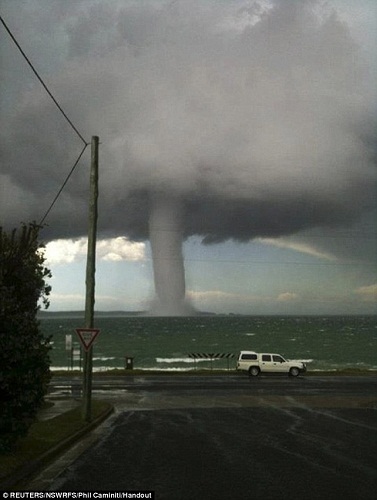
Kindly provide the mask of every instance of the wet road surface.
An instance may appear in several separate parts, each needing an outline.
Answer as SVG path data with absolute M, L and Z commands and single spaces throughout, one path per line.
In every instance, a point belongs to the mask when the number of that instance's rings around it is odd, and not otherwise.
M 377 487 L 376 454 L 377 450 L 377 379 L 373 377 L 263 377 L 251 380 L 247 376 L 205 377 L 129 377 L 113 380 L 104 377 L 94 382 L 93 398 L 112 400 L 117 412 L 97 433 L 96 440 L 51 483 L 49 489 L 66 491 L 101 490 L 155 490 L 157 499 L 172 500 L 198 499 L 209 500 L 264 498 L 269 499 L 293 498 L 322 499 L 374 498 Z M 58 398 L 70 391 L 78 391 L 77 380 L 55 379 L 51 389 L 51 396 Z

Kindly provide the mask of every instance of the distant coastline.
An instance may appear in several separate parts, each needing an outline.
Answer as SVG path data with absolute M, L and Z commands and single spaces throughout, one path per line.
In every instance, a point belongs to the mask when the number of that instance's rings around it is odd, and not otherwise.
M 294 315 L 296 314 L 275 314 L 277 315 L 270 314 L 266 315 L 260 314 L 244 314 L 228 312 L 230 313 L 219 313 L 203 311 L 198 311 L 195 316 L 236 317 L 247 317 L 251 316 L 258 317 L 288 317 L 292 318 L 299 317 L 373 317 L 377 316 L 376 314 L 300 314 Z M 39 310 L 37 316 L 40 319 L 69 318 L 85 318 L 85 310 L 59 311 L 53 311 Z M 95 317 L 154 317 L 147 311 L 127 311 L 120 310 L 116 311 L 95 311 Z
M 38 319 L 51 318 L 83 318 L 85 315 L 85 311 L 42 311 L 38 311 Z M 147 311 L 96 311 L 95 314 L 96 317 L 118 317 L 139 316 L 143 316 L 147 315 Z
M 85 311 L 48 311 L 40 310 L 37 315 L 39 319 L 70 318 L 81 318 L 85 317 Z M 123 311 L 95 311 L 95 317 L 113 317 L 152 317 L 148 311 Z M 197 313 L 196 316 L 244 316 L 240 315 L 231 313 L 227 314 L 218 314 L 211 312 L 206 312 L 202 311 Z

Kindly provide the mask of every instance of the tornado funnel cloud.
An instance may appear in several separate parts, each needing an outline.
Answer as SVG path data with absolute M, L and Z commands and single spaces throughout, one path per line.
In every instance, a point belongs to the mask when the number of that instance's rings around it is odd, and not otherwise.
M 151 308 L 151 314 L 162 315 L 186 315 L 192 313 L 192 308 L 188 305 L 186 298 L 184 261 L 182 250 L 183 237 L 182 218 L 182 209 L 180 201 L 175 197 L 159 195 L 152 196 L 149 223 L 149 231 L 153 262 L 154 281 L 156 295 Z
M 18 1 L 3 2 L 15 21 L 33 16 L 33 22 L 25 23 L 25 38 L 34 42 L 34 52 L 49 38 L 52 47 L 42 53 L 49 71 L 49 80 L 74 124 L 86 133 L 97 130 L 101 137 L 101 166 L 99 238 L 125 237 L 132 242 L 151 242 L 156 300 L 152 301 L 153 288 L 148 289 L 150 315 L 190 315 L 195 313 L 187 302 L 187 295 L 204 312 L 226 307 L 226 300 L 236 301 L 235 308 L 251 314 L 277 292 L 263 295 L 275 273 L 268 274 L 260 290 L 229 267 L 238 254 L 245 263 L 244 255 L 259 259 L 263 243 L 279 259 L 295 251 L 316 259 L 329 258 L 362 265 L 352 276 L 356 292 L 375 283 L 363 264 L 377 270 L 375 240 L 377 160 L 377 101 L 375 45 L 371 37 L 376 31 L 372 2 L 352 2 L 352 17 L 348 2 L 316 0 L 208 0 L 92 1 Z M 2 42 L 1 51 L 6 66 L 5 103 L 1 111 L 6 128 L 0 132 L 0 225 L 11 232 L 23 220 L 40 220 L 60 186 L 64 169 L 77 160 L 78 148 L 65 131 L 48 94 L 29 82 L 26 72 L 15 86 L 12 80 L 22 74 L 13 59 L 13 44 Z M 67 182 L 43 229 L 44 242 L 87 235 L 87 179 L 83 169 L 76 170 L 73 182 Z M 217 245 L 221 256 L 231 254 L 221 276 L 211 276 L 212 265 L 182 259 L 192 251 L 211 253 L 210 245 Z M 136 278 L 132 305 L 123 301 L 121 308 L 146 307 Z M 128 260 L 129 256 L 117 248 L 103 259 Z M 51 37 L 45 32 L 46 19 L 55 27 L 65 36 Z M 242 243 L 248 246 L 239 254 L 235 246 Z M 280 305 L 271 298 L 271 307 Z

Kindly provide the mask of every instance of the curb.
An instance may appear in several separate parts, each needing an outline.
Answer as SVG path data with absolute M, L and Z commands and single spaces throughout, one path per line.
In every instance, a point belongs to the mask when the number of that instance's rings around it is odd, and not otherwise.
M 40 471 L 42 467 L 53 460 L 57 456 L 74 444 L 80 439 L 100 424 L 114 412 L 114 407 L 111 405 L 107 410 L 91 422 L 87 424 L 82 428 L 80 430 L 61 441 L 37 458 L 36 459 L 21 467 L 9 476 L 4 478 L 0 483 L 1 489 L 6 490 L 16 487 L 20 487 L 20 483 L 29 479 Z

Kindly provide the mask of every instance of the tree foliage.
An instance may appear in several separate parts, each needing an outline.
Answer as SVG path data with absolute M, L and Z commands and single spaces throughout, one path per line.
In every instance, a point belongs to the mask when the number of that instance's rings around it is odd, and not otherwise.
M 25 435 L 43 401 L 50 377 L 49 366 L 49 338 L 45 338 L 40 330 L 36 314 L 40 308 L 38 303 L 40 299 L 45 308 L 49 306 L 48 297 L 51 288 L 45 280 L 51 276 L 50 271 L 44 267 L 44 257 L 41 251 L 42 246 L 38 240 L 39 226 L 30 223 L 8 233 L 0 229 L 0 403 L 1 407 L 0 418 L 0 451 L 10 450 L 18 438 Z

